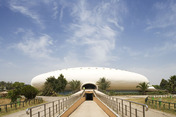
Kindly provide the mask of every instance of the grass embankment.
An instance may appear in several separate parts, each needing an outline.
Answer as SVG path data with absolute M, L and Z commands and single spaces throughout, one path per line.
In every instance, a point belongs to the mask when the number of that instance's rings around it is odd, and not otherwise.
M 159 102 L 155 103 L 155 101 L 153 101 L 153 105 L 151 100 L 150 103 L 148 101 L 147 106 L 148 104 L 149 108 L 155 109 L 161 111 L 169 113 L 174 114 L 176 115 L 176 106 L 174 109 L 174 104 L 170 104 L 170 110 L 169 107 L 169 103 L 176 103 L 176 97 L 171 97 L 173 98 L 167 97 L 160 98 L 156 97 L 158 98 L 154 98 L 154 100 L 163 101 L 163 102 L 162 101 L 159 107 Z M 129 98 L 131 99 L 126 99 L 128 100 L 141 103 L 143 104 L 147 104 L 145 103 L 145 98 Z M 150 98 L 148 99 L 152 100 L 152 98 Z M 167 103 L 163 103 L 164 102 L 169 102 Z

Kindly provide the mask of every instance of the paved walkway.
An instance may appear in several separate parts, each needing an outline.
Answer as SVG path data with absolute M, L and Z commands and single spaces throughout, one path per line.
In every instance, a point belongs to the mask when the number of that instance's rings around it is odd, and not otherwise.
M 108 117 L 108 116 L 97 104 L 93 101 L 86 101 L 82 103 L 69 117 Z

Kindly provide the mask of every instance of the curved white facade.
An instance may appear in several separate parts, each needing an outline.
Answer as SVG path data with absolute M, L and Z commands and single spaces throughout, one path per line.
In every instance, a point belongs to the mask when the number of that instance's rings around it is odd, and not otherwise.
M 95 84 L 96 86 L 96 82 L 101 78 L 104 77 L 111 82 L 109 90 L 140 90 L 135 88 L 139 83 L 144 82 L 148 83 L 149 82 L 147 78 L 145 76 L 135 73 L 121 70 L 108 68 L 94 67 L 81 67 L 79 68 L 72 68 L 60 70 L 54 71 L 47 73 L 42 74 L 37 76 L 32 79 L 31 84 L 33 86 L 37 88 L 37 89 L 41 89 L 43 86 L 47 78 L 51 76 L 55 76 L 56 79 L 62 73 L 67 80 L 67 81 L 76 80 L 77 80 L 81 81 L 82 85 L 89 83 L 91 84 Z M 155 88 L 151 87 L 149 87 L 149 91 L 151 88 L 151 90 Z M 68 89 L 69 87 L 67 86 L 66 88 Z

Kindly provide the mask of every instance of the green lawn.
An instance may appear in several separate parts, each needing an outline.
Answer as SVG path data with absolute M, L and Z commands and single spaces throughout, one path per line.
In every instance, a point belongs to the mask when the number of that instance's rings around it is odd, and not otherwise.
M 174 108 L 174 104 L 170 104 L 170 108 L 169 105 L 169 103 L 165 103 L 161 102 L 160 106 L 158 101 L 156 104 L 155 100 L 154 102 L 153 100 L 153 104 L 151 100 L 150 102 L 150 104 L 148 100 L 147 106 L 148 104 L 149 108 L 151 108 L 155 109 L 169 113 L 175 114 L 176 116 L 176 105 Z M 162 98 L 155 98 L 153 99 L 156 100 L 160 101 L 159 100 L 161 101 L 173 103 L 176 103 L 176 97 L 171 97 L 173 98 L 168 97 L 164 97 Z M 128 100 L 141 103 L 145 104 L 145 98 L 129 98 L 131 99 L 126 99 Z M 152 100 L 152 98 L 150 98 L 148 99 Z

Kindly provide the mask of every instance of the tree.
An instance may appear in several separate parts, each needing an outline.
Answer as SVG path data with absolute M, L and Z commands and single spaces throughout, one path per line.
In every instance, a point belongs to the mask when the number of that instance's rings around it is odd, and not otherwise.
M 161 89 L 160 85 L 151 85 L 156 89 Z
M 43 95 L 54 95 L 59 92 L 62 92 L 65 88 L 67 84 L 67 81 L 62 74 L 56 79 L 54 76 L 48 77 L 50 78 L 47 78 L 44 86 L 44 90 L 42 92 Z M 49 87 L 48 89 L 46 88 Z M 46 91 L 47 90 L 49 91 Z
M 8 92 L 8 96 L 11 100 L 11 102 L 15 102 L 17 99 L 18 98 L 20 97 L 20 92 L 18 90 L 14 89 L 9 91 Z
M 6 85 L 6 89 L 9 90 L 13 89 L 13 83 L 11 82 L 7 82 Z
M 80 88 L 81 82 L 77 80 L 73 80 L 69 82 L 71 90 L 74 91 L 78 90 Z
M 12 98 L 11 99 L 11 102 L 15 102 L 16 101 L 19 96 L 20 98 L 21 93 L 22 95 L 22 90 L 24 86 L 24 83 L 20 82 L 17 82 L 13 83 L 12 87 L 13 85 L 13 89 L 9 91 L 8 92 L 8 97 Z
M 53 89 L 52 84 L 51 84 L 47 82 L 46 81 L 44 87 L 42 91 L 42 95 L 47 96 L 57 96 L 57 94 Z
M 142 94 L 144 94 L 145 96 L 146 92 L 146 91 L 149 87 L 149 83 L 144 82 L 142 83 L 138 83 L 140 84 L 136 86 L 136 88 L 140 88 L 142 92 Z
M 65 77 L 64 79 L 64 77 L 61 73 L 60 75 L 57 79 L 58 81 L 58 85 L 57 90 L 58 92 L 62 92 L 65 88 L 67 84 L 67 81 Z
M 107 78 L 102 77 L 104 78 L 100 78 L 97 82 L 98 88 L 102 89 L 100 90 L 105 90 L 110 87 L 111 82 L 107 80 L 105 79 Z
M 50 84 L 50 88 L 51 87 L 53 91 L 57 92 L 58 83 L 57 79 L 53 76 L 49 76 L 51 77 L 47 78 L 45 84 L 49 86 Z
M 169 82 L 167 80 L 163 79 L 162 79 L 160 83 L 160 84 L 161 89 L 168 89 Z
M 9 90 L 13 89 L 13 88 L 12 84 L 14 84 L 10 82 L 0 81 L 0 90 L 6 90 L 4 89 Z
M 6 84 L 6 82 L 5 81 L 1 81 L 0 84 L 0 90 L 3 91 Z
M 14 89 L 18 90 L 20 93 L 22 89 L 25 85 L 24 83 L 20 82 L 14 82 L 16 83 L 12 83 L 14 84 L 12 85 Z
M 174 76 L 171 76 L 169 80 L 168 80 L 170 88 L 170 92 L 173 93 L 175 93 L 176 91 L 176 75 L 172 75 Z
M 32 86 L 30 85 L 26 85 L 28 86 L 24 86 L 22 90 L 22 94 L 26 97 L 24 98 L 30 99 L 34 99 L 36 96 L 38 92 L 38 90 Z

